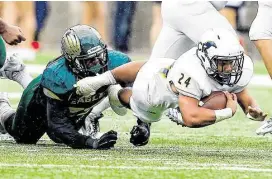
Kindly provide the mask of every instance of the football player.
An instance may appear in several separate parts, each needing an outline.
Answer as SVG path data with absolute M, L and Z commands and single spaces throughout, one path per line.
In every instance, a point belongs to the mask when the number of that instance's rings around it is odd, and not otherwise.
M 251 119 L 261 121 L 268 115 L 263 112 L 253 98 L 250 96 L 246 87 L 250 80 L 253 74 L 253 64 L 250 58 L 244 55 L 244 51 L 238 40 L 230 30 L 220 29 L 211 29 L 204 33 L 198 45 L 185 53 L 175 61 L 174 59 L 156 58 L 149 59 L 146 63 L 142 62 L 132 62 L 105 73 L 96 77 L 87 77 L 77 82 L 77 93 L 84 95 L 94 94 L 101 86 L 114 84 L 122 82 L 134 82 L 132 90 L 128 89 L 123 89 L 110 96 L 115 96 L 115 106 L 121 105 L 126 106 L 133 111 L 138 120 L 138 123 L 131 132 L 131 141 L 134 145 L 138 146 L 147 144 L 150 134 L 150 123 L 159 121 L 164 111 L 170 108 L 174 108 L 179 107 L 181 112 L 180 116 L 181 124 L 188 127 L 202 127 L 213 124 L 232 117 L 236 111 L 238 101 L 245 114 Z M 200 107 L 198 104 L 201 99 L 209 95 L 215 91 L 225 91 L 227 98 L 227 104 L 225 109 L 219 110 L 212 110 Z
M 76 90 L 73 86 L 79 80 L 85 77 L 98 75 L 103 73 L 108 70 L 129 62 L 130 60 L 127 55 L 114 51 L 108 50 L 101 38 L 99 33 L 93 28 L 85 25 L 77 25 L 66 31 L 61 40 L 62 55 L 49 63 L 43 73 L 29 83 L 22 96 L 16 112 L 10 107 L 8 100 L 5 94 L 1 92 L 0 99 L 0 122 L 2 127 L 15 139 L 17 143 L 35 144 L 42 136 L 46 131 L 50 138 L 56 142 L 65 144 L 73 148 L 83 148 L 106 149 L 113 147 L 117 139 L 117 133 L 114 131 L 110 131 L 104 134 L 98 135 L 82 135 L 77 131 L 85 124 L 85 119 L 92 111 L 95 106 L 103 102 L 103 98 L 107 102 L 106 98 L 108 91 L 108 86 L 102 87 L 94 94 L 87 97 L 76 94 Z M 117 88 L 109 88 L 109 90 Z
M 257 16 L 255 18 L 251 26 L 249 34 L 250 38 L 254 43 L 261 55 L 267 70 L 271 78 L 272 78 L 272 61 L 271 63 L 272 57 L 272 2 L 266 1 L 268 2 L 263 2 L 258 1 L 258 6 L 259 4 Z M 272 133 L 272 119 L 269 119 L 255 132 L 259 135 L 264 135 L 268 133 Z

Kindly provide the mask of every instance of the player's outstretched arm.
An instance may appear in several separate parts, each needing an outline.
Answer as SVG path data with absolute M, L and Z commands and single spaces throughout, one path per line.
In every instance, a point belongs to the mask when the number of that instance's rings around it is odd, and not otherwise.
M 61 101 L 56 100 L 48 98 L 47 103 L 47 107 L 48 127 L 48 131 L 52 134 L 59 140 L 69 146 L 73 148 L 99 149 L 108 149 L 112 147 L 113 147 L 116 142 L 117 138 L 117 133 L 114 131 L 110 131 L 104 134 L 99 138 L 92 138 L 91 136 L 87 136 L 80 134 L 76 128 L 73 120 L 68 117 L 68 111 L 69 109 L 63 105 Z
M 179 100 L 179 104 L 180 110 L 182 113 L 182 118 L 185 126 L 194 128 L 198 127 L 202 127 L 216 123 L 229 118 L 233 116 L 235 114 L 237 106 L 237 101 L 236 96 L 227 92 L 226 91 L 227 101 L 227 105 L 225 109 L 219 110 L 213 110 L 202 107 L 199 106 L 199 100 L 196 99 L 191 97 L 185 96 L 180 95 Z
M 26 40 L 26 39 L 23 34 L 20 28 L 16 26 L 10 25 L 7 23 L 1 18 L 0 19 L 0 33 L 7 44 L 8 43 L 10 45 L 16 45 L 21 42 Z
M 266 118 L 267 114 L 261 110 L 259 106 L 252 96 L 251 97 L 247 89 L 245 88 L 240 92 L 235 95 L 237 95 L 237 99 L 239 104 L 248 118 L 254 120 L 258 121 L 262 121 Z
M 96 91 L 103 86 L 118 84 L 131 83 L 135 81 L 138 72 L 145 62 L 141 61 L 139 62 L 131 62 L 118 67 L 113 70 L 109 71 L 108 71 L 100 75 L 93 77 L 87 77 L 83 79 L 78 81 L 75 86 L 77 88 L 76 90 L 77 94 L 87 96 L 95 94 Z

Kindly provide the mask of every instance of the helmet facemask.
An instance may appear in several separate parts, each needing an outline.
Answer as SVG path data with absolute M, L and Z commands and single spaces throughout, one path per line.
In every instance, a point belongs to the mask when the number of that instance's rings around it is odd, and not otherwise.
M 211 67 L 209 76 L 211 77 L 220 84 L 223 85 L 233 86 L 234 85 L 239 81 L 242 75 L 243 64 L 244 62 L 244 56 L 242 52 L 240 55 L 236 56 L 215 56 L 211 59 L 209 60 L 211 65 L 210 64 Z
M 101 74 L 108 70 L 108 58 L 106 46 L 104 49 L 100 48 L 100 50 L 94 53 L 92 53 L 85 55 L 81 55 L 74 58 L 75 59 L 71 61 L 71 65 L 70 66 L 73 70 L 73 72 L 75 72 L 79 75 L 84 77 L 89 76 L 96 76 L 97 74 Z
M 232 86 L 236 84 L 239 80 L 241 77 L 243 68 L 244 60 L 244 55 L 242 50 L 238 55 L 230 56 L 221 56 L 217 55 L 209 56 L 208 49 L 212 47 L 213 48 L 217 48 L 216 44 L 213 42 L 209 42 L 202 44 L 201 41 L 198 45 L 197 53 L 196 53 L 201 62 L 202 65 L 209 77 L 210 77 L 219 83 L 219 84 L 224 85 Z M 225 65 L 230 66 L 228 67 L 232 69 L 225 70 Z
M 95 76 L 99 74 L 103 73 L 108 70 L 108 57 L 107 46 L 103 42 L 99 33 L 93 28 L 89 26 L 85 25 L 76 25 L 65 32 L 62 38 L 61 45 L 62 53 L 67 60 L 67 64 L 73 73 L 79 77 L 83 78 L 89 76 Z

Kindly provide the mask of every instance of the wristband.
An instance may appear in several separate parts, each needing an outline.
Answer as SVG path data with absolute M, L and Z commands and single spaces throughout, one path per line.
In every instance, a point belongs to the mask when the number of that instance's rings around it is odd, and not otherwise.
M 215 111 L 216 121 L 214 122 L 219 122 L 223 120 L 227 119 L 233 116 L 231 108 L 224 108 L 226 109 L 218 110 L 213 110 Z
M 105 80 L 107 79 L 108 80 L 104 83 L 108 85 L 109 82 L 109 85 L 113 85 L 117 83 L 111 71 L 108 71 L 103 74 L 101 75 L 105 75 L 106 79 Z M 104 79 L 105 78 L 101 79 L 104 80 Z

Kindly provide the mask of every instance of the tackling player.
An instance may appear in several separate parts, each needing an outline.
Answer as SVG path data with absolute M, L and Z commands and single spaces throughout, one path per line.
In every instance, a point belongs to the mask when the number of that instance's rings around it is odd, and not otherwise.
M 56 142 L 62 142 L 74 148 L 109 148 L 113 147 L 117 139 L 117 134 L 114 130 L 99 136 L 90 135 L 90 136 L 80 134 L 78 131 L 84 124 L 85 119 L 95 106 L 103 102 L 108 92 L 108 86 L 101 88 L 93 95 L 86 97 L 81 95 L 77 95 L 73 86 L 77 81 L 85 77 L 101 74 L 108 70 L 129 62 L 130 60 L 126 55 L 115 51 L 109 51 L 103 42 L 99 34 L 94 28 L 84 25 L 77 25 L 66 31 L 62 38 L 61 44 L 62 46 L 62 55 L 49 63 L 43 73 L 29 83 L 22 96 L 16 112 L 11 108 L 5 95 L 1 93 L 0 104 L 0 122 L 2 127 L 19 143 L 35 144 L 42 136 L 45 132 Z M 114 90 L 114 88 L 110 88 L 109 91 Z
M 181 124 L 188 127 L 202 127 L 216 123 L 229 118 L 235 114 L 237 106 L 237 99 L 246 116 L 253 120 L 262 121 L 266 116 L 258 106 L 254 99 L 250 96 L 246 87 L 250 80 L 253 74 L 253 64 L 250 58 L 244 55 L 244 51 L 238 40 L 230 31 L 223 29 L 209 29 L 202 37 L 198 45 L 185 53 L 175 61 L 174 59 L 156 58 L 149 59 L 146 63 L 142 62 L 132 62 L 105 73 L 96 77 L 87 77 L 77 82 L 77 93 L 84 95 L 89 95 L 93 93 L 102 86 L 124 82 L 131 82 L 135 81 L 132 90 L 128 89 L 123 89 L 115 93 L 116 103 L 117 106 L 121 104 L 130 108 L 138 119 L 138 124 L 131 132 L 131 142 L 138 146 L 147 144 L 150 134 L 150 123 L 159 121 L 164 111 L 170 108 L 174 108 L 179 107 L 181 112 L 180 116 Z M 204 97 L 209 95 L 214 91 L 226 91 L 227 101 L 227 108 L 220 110 L 212 110 L 200 107 L 198 102 Z

